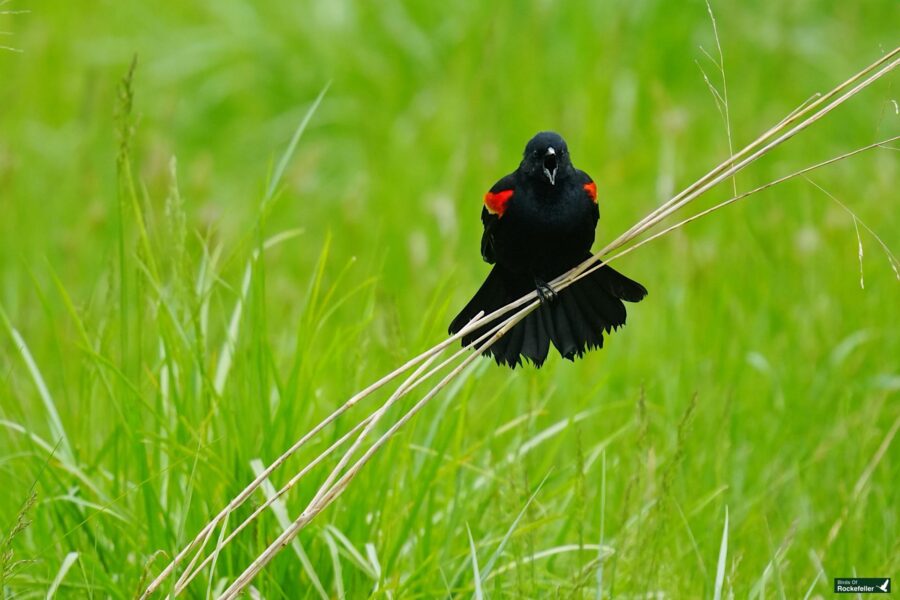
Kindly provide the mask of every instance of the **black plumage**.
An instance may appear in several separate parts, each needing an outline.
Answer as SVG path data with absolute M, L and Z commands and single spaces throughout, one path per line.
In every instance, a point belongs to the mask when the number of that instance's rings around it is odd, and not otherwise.
M 529 141 L 518 169 L 497 182 L 486 195 L 482 215 L 484 230 L 481 245 L 483 260 L 494 265 L 480 289 L 451 323 L 450 333 L 459 332 L 479 311 L 488 314 L 535 289 L 543 303 L 484 353 L 513 368 L 526 358 L 538 367 L 546 360 L 551 342 L 564 358 L 572 360 L 583 355 L 586 350 L 603 347 L 604 334 L 625 324 L 626 310 L 623 301 L 638 302 L 648 294 L 644 287 L 606 265 L 557 293 L 546 283 L 589 258 L 599 216 L 595 184 L 587 174 L 573 166 L 564 140 L 557 133 L 541 132 Z M 497 320 L 462 337 L 463 344 L 471 343 L 497 324 Z

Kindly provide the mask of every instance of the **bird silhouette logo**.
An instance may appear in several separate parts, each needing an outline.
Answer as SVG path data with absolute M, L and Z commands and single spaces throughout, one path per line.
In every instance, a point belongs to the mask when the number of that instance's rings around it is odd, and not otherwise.
M 881 590 L 881 591 L 886 593 L 889 592 L 890 582 L 890 578 L 886 579 L 882 585 L 876 587 Z

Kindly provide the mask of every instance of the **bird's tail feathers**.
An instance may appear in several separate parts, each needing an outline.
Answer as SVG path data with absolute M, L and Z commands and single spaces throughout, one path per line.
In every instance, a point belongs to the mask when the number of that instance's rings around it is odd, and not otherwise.
M 539 367 L 544 361 L 548 354 L 550 339 L 544 318 L 535 311 L 514 327 L 483 353 L 492 356 L 498 363 L 514 367 L 521 364 L 521 357 L 525 356 Z M 533 287 L 527 279 L 511 273 L 499 266 L 495 265 L 482 285 L 471 300 L 455 318 L 448 329 L 451 334 L 459 332 L 480 312 L 487 315 L 528 293 Z M 467 345 L 477 340 L 498 324 L 505 317 L 501 317 L 461 337 L 463 345 Z
M 640 284 L 619 273 L 606 264 L 593 272 L 560 291 L 555 299 L 539 307 L 492 345 L 484 353 L 493 357 L 497 363 L 513 367 L 521 364 L 523 358 L 540 367 L 547 358 L 551 342 L 563 357 L 572 360 L 583 355 L 588 350 L 603 347 L 603 335 L 625 324 L 626 310 L 622 301 L 639 302 L 648 291 Z M 488 314 L 517 299 L 533 289 L 533 282 L 526 277 L 512 274 L 496 264 L 480 289 L 450 325 L 450 334 L 458 332 L 480 312 Z M 496 320 L 462 337 L 463 345 L 471 343 L 486 333 L 500 321 Z

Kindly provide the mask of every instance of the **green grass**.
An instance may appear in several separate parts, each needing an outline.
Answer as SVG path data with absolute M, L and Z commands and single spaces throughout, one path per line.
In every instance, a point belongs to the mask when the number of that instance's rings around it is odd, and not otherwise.
M 268 463 L 347 397 L 442 338 L 448 322 L 488 272 L 478 255 L 480 196 L 514 165 L 528 136 L 547 127 L 565 134 L 575 161 L 598 181 L 602 213 L 598 239 L 606 242 L 728 155 L 726 128 L 697 63 L 717 87 L 722 76 L 700 49 L 719 56 L 705 2 L 431 3 L 197 3 L 194 7 L 125 2 L 43 4 L 14 0 L 0 9 L 31 12 L 0 15 L 1 44 L 24 51 L 0 50 L 0 346 L 0 586 L 3 596 L 133 597 L 199 529 L 254 477 L 255 459 Z M 266 598 L 458 596 L 592 598 L 661 592 L 666 597 L 714 597 L 720 567 L 723 598 L 828 596 L 834 576 L 891 576 L 900 570 L 900 442 L 890 436 L 900 415 L 900 285 L 876 241 L 863 231 L 865 289 L 861 290 L 855 221 L 817 187 L 799 179 L 771 189 L 637 251 L 619 265 L 651 290 L 604 349 L 574 364 L 553 357 L 544 368 L 509 371 L 484 360 L 425 409 L 367 466 L 346 492 L 253 582 Z M 816 92 L 824 92 L 896 45 L 900 6 L 892 0 L 857 3 L 713 3 L 725 64 L 733 146 L 737 150 Z M 739 191 L 899 131 L 894 73 L 735 179 Z M 880 148 L 810 176 L 898 250 L 898 153 Z M 195 582 L 191 598 L 224 588 L 281 530 L 276 512 L 269 512 L 218 556 L 212 577 Z M 340 421 L 271 479 L 276 487 L 375 405 L 370 401 Z M 287 497 L 282 508 L 293 519 L 327 474 L 322 469 Z M 328 81 L 331 86 L 285 166 L 279 162 L 300 122 Z M 129 97 L 121 83 L 135 52 L 139 59 Z M 232 527 L 265 499 L 261 492 L 229 520 Z M 725 183 L 706 202 L 731 195 Z

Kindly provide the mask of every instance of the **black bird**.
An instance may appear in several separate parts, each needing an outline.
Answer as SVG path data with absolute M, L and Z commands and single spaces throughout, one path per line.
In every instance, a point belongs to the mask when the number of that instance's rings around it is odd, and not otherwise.
M 494 266 L 482 286 L 449 327 L 450 334 L 460 331 L 480 310 L 487 314 L 536 289 L 542 305 L 486 350 L 497 362 L 515 368 L 525 357 L 539 368 L 546 359 L 551 341 L 564 358 L 572 360 L 590 349 L 603 347 L 603 334 L 625 324 L 626 310 L 622 301 L 638 302 L 648 294 L 645 287 L 605 265 L 558 293 L 547 283 L 590 257 L 599 215 L 595 183 L 586 173 L 573 167 L 565 140 L 556 132 L 540 132 L 529 141 L 518 169 L 497 182 L 485 196 L 482 217 L 484 229 L 481 245 L 482 258 Z M 461 338 L 464 345 L 477 339 L 501 321 L 497 320 Z

